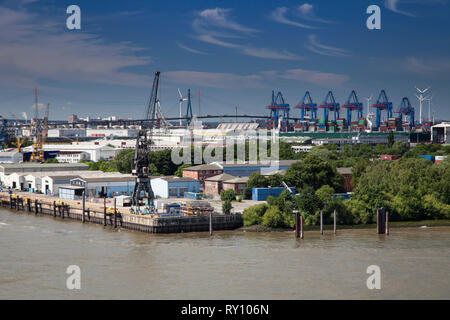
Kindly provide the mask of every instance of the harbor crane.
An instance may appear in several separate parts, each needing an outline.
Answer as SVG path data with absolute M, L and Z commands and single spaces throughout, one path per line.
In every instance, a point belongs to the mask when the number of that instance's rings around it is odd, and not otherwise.
M 373 106 L 376 110 L 376 122 L 375 127 L 377 131 L 380 126 L 381 122 L 381 114 L 383 110 L 386 110 L 387 114 L 387 118 L 392 118 L 393 111 L 392 108 L 392 104 L 388 99 L 385 91 L 383 88 L 380 93 L 378 98 L 376 102 Z
M 316 121 L 317 119 L 317 104 L 313 103 L 313 101 L 309 92 L 307 90 L 302 100 L 299 104 L 294 107 L 301 110 L 301 121 L 305 121 L 305 114 L 307 117 L 309 113 L 309 120 L 312 121 Z
M 275 91 L 272 91 L 272 100 L 270 105 L 265 108 L 270 109 L 271 117 L 270 115 L 271 120 L 268 121 L 268 128 L 273 129 L 278 122 L 280 131 L 287 131 L 289 123 L 289 114 L 290 106 L 285 101 L 281 92 L 279 91 L 275 97 Z
M 145 119 L 148 120 L 148 128 L 144 128 L 145 125 L 138 131 L 134 156 L 133 161 L 132 173 L 136 178 L 135 186 L 133 191 L 132 200 L 132 212 L 139 214 L 149 214 L 155 212 L 153 201 L 154 199 L 154 194 L 150 184 L 149 161 L 149 154 L 151 147 L 153 130 L 158 110 L 158 93 L 160 72 L 156 70 L 154 78 L 152 89 L 148 105 L 145 114 Z M 146 197 L 146 201 L 144 209 L 141 209 L 141 202 Z
M 409 125 L 410 129 L 414 128 L 415 124 L 415 111 L 414 107 L 411 106 L 410 101 L 408 97 L 404 97 L 400 105 L 399 110 L 395 112 L 398 113 L 398 118 L 402 119 L 402 115 L 405 115 L 409 117 Z
M 327 95 L 323 104 L 318 107 L 322 108 L 324 111 L 324 116 L 325 124 L 328 120 L 329 112 L 332 111 L 334 112 L 334 121 L 336 121 L 339 116 L 340 108 L 340 104 L 336 102 L 334 97 L 332 91 L 329 91 Z
M 359 119 L 363 117 L 363 104 L 359 102 L 358 98 L 354 89 L 352 91 L 346 103 L 342 107 L 347 109 L 347 124 L 350 125 L 352 121 L 352 112 L 356 110 L 358 119 Z

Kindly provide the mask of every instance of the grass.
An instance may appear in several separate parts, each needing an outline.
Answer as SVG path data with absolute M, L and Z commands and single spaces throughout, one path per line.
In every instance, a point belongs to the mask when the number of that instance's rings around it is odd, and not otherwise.
M 442 220 L 431 220 L 409 221 L 389 221 L 389 228 L 416 228 L 424 226 L 430 227 L 443 226 L 450 226 L 450 219 L 444 219 Z M 252 225 L 254 226 L 242 227 L 237 230 L 253 232 L 274 232 L 287 231 L 291 231 L 294 229 L 286 228 L 272 228 L 261 225 Z M 337 230 L 348 229 L 375 229 L 377 224 L 358 224 L 356 225 L 337 225 Z M 304 231 L 320 230 L 320 226 L 304 226 Z M 333 230 L 333 225 L 324 225 L 324 230 Z

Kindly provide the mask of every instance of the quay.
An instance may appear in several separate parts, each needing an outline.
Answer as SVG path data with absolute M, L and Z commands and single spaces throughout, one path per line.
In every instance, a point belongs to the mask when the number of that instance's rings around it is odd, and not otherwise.
M 203 232 L 215 230 L 232 230 L 241 227 L 243 224 L 241 214 L 223 215 L 225 214 L 213 214 L 210 216 L 176 216 L 172 217 L 152 215 L 140 215 L 129 213 L 127 209 L 121 208 L 114 208 L 87 203 L 83 206 L 81 203 L 69 202 L 64 202 L 60 200 L 55 200 L 43 196 L 37 196 L 29 194 L 9 194 L 2 192 L 0 195 L 0 205 L 5 208 L 32 213 L 36 215 L 44 215 L 51 216 L 62 219 L 69 219 L 109 226 L 148 233 L 171 233 L 194 232 Z

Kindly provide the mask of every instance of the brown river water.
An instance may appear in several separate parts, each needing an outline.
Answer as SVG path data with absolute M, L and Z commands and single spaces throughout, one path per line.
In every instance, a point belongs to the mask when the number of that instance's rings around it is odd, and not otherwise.
M 450 227 L 416 228 L 391 228 L 391 236 L 377 235 L 374 229 L 358 230 L 341 230 L 335 235 L 327 230 L 322 237 L 317 231 L 306 232 L 304 240 L 295 240 L 293 232 L 262 233 L 235 231 L 215 232 L 211 238 L 208 233 L 153 235 L 58 219 L 0 209 L 0 299 L 450 299 Z M 68 265 L 78 265 L 81 271 L 81 290 L 69 290 L 66 286 Z M 368 290 L 366 281 L 369 276 L 365 271 L 369 265 L 378 265 L 381 271 L 381 289 Z

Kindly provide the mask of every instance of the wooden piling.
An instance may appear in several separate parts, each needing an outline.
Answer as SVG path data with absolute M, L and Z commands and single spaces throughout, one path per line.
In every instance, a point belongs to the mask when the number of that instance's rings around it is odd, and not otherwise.
M 82 223 L 85 223 L 85 199 L 86 201 L 85 196 L 85 191 L 83 191 L 82 194 Z
M 53 201 L 53 217 L 56 217 L 56 201 Z
M 108 225 L 107 224 L 106 215 L 106 195 L 104 198 L 104 226 Z
M 304 216 L 300 215 L 300 238 L 302 239 L 304 238 L 303 227 L 303 217 Z
M 35 203 L 35 209 L 34 207 L 35 211 L 35 215 L 37 215 L 38 211 L 38 201 L 36 198 Z
M 61 214 L 63 220 L 64 218 L 64 203 L 63 201 L 61 205 L 60 206 L 61 211 L 60 209 Z
M 113 201 L 114 205 L 114 228 L 117 228 L 117 214 L 116 203 L 116 199 L 115 197 Z
M 336 234 L 336 210 L 334 210 L 334 234 Z
M 300 216 L 299 211 L 295 210 L 297 211 L 294 211 L 295 215 L 295 237 L 298 238 L 300 237 Z
M 323 212 L 321 209 L 320 214 L 320 234 L 323 235 Z
M 210 212 L 209 215 L 209 226 L 210 236 L 214 235 L 213 234 L 212 221 L 212 212 Z
M 385 231 L 386 235 L 389 235 L 389 214 L 387 210 L 386 212 L 386 216 L 385 227 Z

